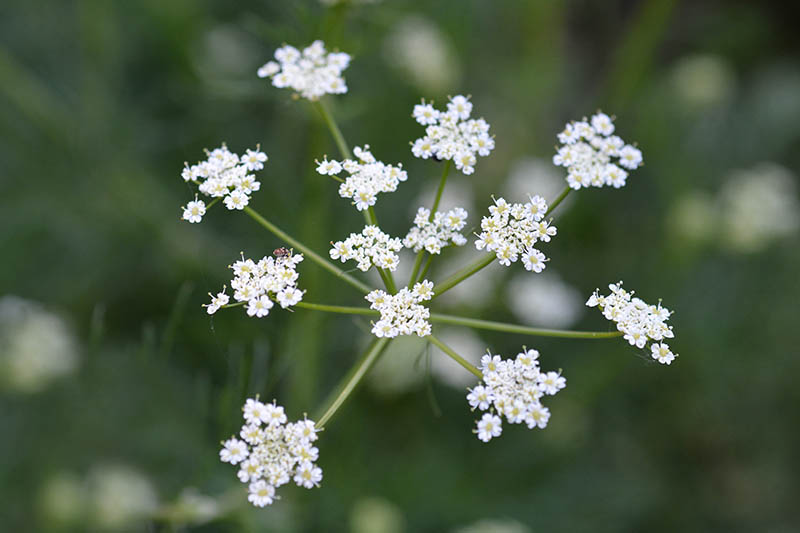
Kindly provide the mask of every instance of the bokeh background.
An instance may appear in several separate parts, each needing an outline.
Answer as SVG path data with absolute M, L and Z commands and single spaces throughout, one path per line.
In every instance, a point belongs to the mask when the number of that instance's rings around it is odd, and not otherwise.
M 796 531 L 800 524 L 800 387 L 798 177 L 800 170 L 800 11 L 794 3 L 653 0 L 505 1 L 240 2 L 179 0 L 35 2 L 13 0 L 0 3 L 0 529 L 4 531 L 334 531 L 372 532 L 705 531 Z M 200 305 L 230 277 L 227 267 L 241 251 L 258 258 L 283 244 L 242 214 L 216 208 L 198 226 L 179 221 L 180 207 L 194 195 L 180 179 L 180 169 L 225 140 L 235 152 L 259 143 L 270 156 L 252 206 L 320 251 L 362 226 L 360 215 L 336 194 L 336 183 L 314 173 L 313 159 L 339 154 L 313 107 L 255 77 L 255 71 L 283 42 L 303 46 L 318 38 L 355 56 L 345 75 L 351 92 L 329 101 L 350 144 L 370 143 L 380 160 L 404 163 L 411 178 L 377 206 L 385 231 L 403 236 L 418 205 L 428 205 L 441 169 L 434 162 L 413 159 L 408 144 L 422 132 L 409 113 L 422 97 L 443 104 L 448 94 L 471 94 L 476 113 L 490 122 L 498 147 L 469 177 L 453 173 L 444 203 L 465 205 L 476 222 L 494 193 L 517 198 L 530 191 L 555 196 L 565 176 L 549 162 L 562 124 L 600 109 L 616 115 L 619 134 L 642 147 L 646 163 L 621 190 L 593 189 L 574 194 L 556 215 L 559 235 L 545 250 L 552 260 L 541 277 L 516 269 L 488 269 L 436 304 L 452 313 L 552 327 L 608 328 L 599 313 L 582 306 L 590 291 L 620 278 L 646 300 L 672 307 L 679 360 L 669 368 L 654 364 L 620 340 L 568 341 L 442 328 L 440 336 L 472 359 L 487 350 L 512 356 L 524 344 L 541 349 L 544 367 L 563 368 L 569 387 L 549 402 L 553 417 L 545 432 L 507 426 L 502 437 L 485 446 L 471 434 L 474 417 L 463 398 L 470 377 L 415 340 L 397 341 L 320 440 L 323 488 L 311 491 L 286 486 L 277 505 L 261 510 L 250 507 L 234 469 L 217 461 L 219 442 L 238 429 L 241 402 L 250 395 L 279 399 L 293 417 L 315 412 L 366 344 L 367 320 L 297 311 L 251 320 L 236 308 L 209 318 Z M 300 277 L 310 301 L 360 305 L 358 295 L 306 261 Z M 435 266 L 433 279 L 441 279 L 473 253 L 449 251 Z

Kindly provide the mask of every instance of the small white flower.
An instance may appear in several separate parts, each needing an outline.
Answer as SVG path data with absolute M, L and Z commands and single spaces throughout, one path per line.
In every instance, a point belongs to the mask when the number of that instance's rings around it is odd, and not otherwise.
M 227 462 L 235 465 L 248 457 L 248 451 L 246 443 L 235 438 L 231 438 L 223 443 L 223 448 L 220 452 L 220 458 L 223 462 Z
M 273 86 L 281 88 L 291 88 L 304 98 L 315 101 L 325 94 L 339 94 L 346 93 L 348 89 L 342 73 L 348 67 L 350 59 L 349 55 L 341 52 L 333 53 L 327 52 L 322 41 L 317 40 L 301 51 L 291 46 L 284 46 L 275 51 L 274 57 L 278 61 L 269 61 L 258 69 L 257 73 L 260 78 L 271 77 Z
M 502 421 L 498 416 L 487 413 L 477 422 L 477 435 L 480 440 L 484 442 L 487 442 L 495 437 L 499 437 L 502 432 Z
M 669 365 L 677 356 L 677 354 L 673 354 L 667 344 L 662 342 L 663 343 L 654 343 L 650 346 L 651 350 L 652 357 L 661 363 Z
M 310 489 L 319 486 L 319 483 L 322 479 L 322 470 L 311 462 L 309 461 L 303 461 L 297 469 L 294 479 L 295 483 L 299 486 Z
M 399 256 L 395 253 L 402 249 L 402 241 L 396 238 L 392 238 L 375 225 L 367 225 L 360 234 L 352 233 L 346 240 L 333 243 L 329 254 L 332 259 L 338 259 L 343 263 L 350 259 L 356 261 L 359 269 L 365 272 L 373 266 L 395 271 L 399 263 Z
M 182 218 L 191 223 L 199 223 L 206 212 L 206 207 L 204 201 L 195 199 L 194 201 L 188 202 L 184 210 Z
M 253 482 L 249 486 L 249 491 L 248 500 L 254 505 L 258 507 L 263 507 L 267 505 L 271 505 L 273 503 L 275 495 L 275 487 L 266 483 L 265 481 L 261 480 Z
M 324 175 L 337 175 L 344 169 L 349 175 L 339 187 L 339 193 L 342 198 L 350 198 L 359 211 L 365 210 L 376 203 L 378 193 L 395 192 L 400 182 L 407 181 L 407 173 L 402 169 L 402 165 L 392 166 L 376 160 L 369 150 L 369 144 L 362 147 L 357 146 L 352 150 L 357 159 L 347 159 L 341 162 L 333 160 L 324 160 L 317 165 L 317 172 Z
M 372 333 L 378 338 L 386 337 L 391 338 L 401 335 L 408 335 L 415 334 L 422 338 L 431 333 L 431 327 L 427 320 L 430 315 L 430 311 L 420 303 L 429 300 L 434 294 L 432 290 L 434 284 L 426 279 L 414 285 L 410 291 L 406 286 L 394 295 L 390 295 L 380 290 L 374 290 L 364 297 L 371 303 L 370 308 L 380 311 L 382 318 L 373 324 Z
M 482 119 L 470 119 L 473 105 L 465 96 L 457 95 L 449 99 L 446 112 L 437 110 L 430 104 L 423 102 L 414 107 L 413 116 L 421 125 L 426 126 L 425 135 L 412 143 L 412 154 L 416 157 L 426 159 L 434 157 L 440 160 L 452 160 L 458 170 L 466 175 L 473 174 L 478 156 L 488 156 L 495 146 L 494 140 L 489 134 L 489 124 Z
M 263 295 L 256 298 L 254 298 L 248 301 L 247 312 L 248 316 L 254 316 L 260 318 L 268 315 L 270 310 L 274 304 L 267 295 Z

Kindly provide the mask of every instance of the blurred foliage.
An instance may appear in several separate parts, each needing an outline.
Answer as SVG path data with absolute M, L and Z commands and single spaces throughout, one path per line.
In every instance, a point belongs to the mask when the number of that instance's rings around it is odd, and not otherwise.
M 0 398 L 0 530 L 56 530 L 339 531 L 504 531 L 590 531 L 792 531 L 800 522 L 800 419 L 798 314 L 800 257 L 796 231 L 745 253 L 693 235 L 707 229 L 702 209 L 674 210 L 688 196 L 714 197 L 734 172 L 767 162 L 787 168 L 796 188 L 800 162 L 800 13 L 795 3 L 647 0 L 554 2 L 393 0 L 327 7 L 315 2 L 188 0 L 11 2 L 0 4 L 0 291 L 35 302 L 65 321 L 77 350 L 77 368 L 35 390 L 16 390 L 6 378 Z M 191 197 L 179 170 L 224 140 L 237 152 L 258 142 L 270 156 L 253 206 L 318 250 L 360 227 L 360 218 L 313 169 L 312 160 L 336 149 L 312 107 L 256 78 L 255 71 L 283 41 L 302 46 L 317 37 L 355 56 L 345 75 L 351 92 L 330 102 L 350 144 L 370 143 L 379 159 L 404 162 L 411 179 L 377 207 L 386 232 L 404 234 L 418 194 L 439 177 L 436 163 L 412 159 L 407 143 L 421 132 L 409 115 L 414 102 L 468 92 L 497 137 L 497 150 L 470 177 L 453 176 L 448 187 L 470 189 L 476 205 L 467 206 L 475 221 L 521 157 L 548 158 L 563 123 L 601 108 L 616 115 L 623 138 L 638 141 L 647 161 L 622 190 L 584 190 L 558 218 L 559 236 L 548 247 L 551 268 L 583 294 L 620 278 L 647 300 L 661 298 L 675 313 L 677 363 L 667 368 L 647 362 L 621 341 L 565 341 L 483 333 L 479 337 L 496 353 L 511 355 L 524 343 L 541 349 L 546 367 L 562 367 L 570 386 L 551 403 L 552 421 L 542 433 L 511 427 L 490 446 L 476 441 L 463 392 L 430 378 L 387 394 L 363 387 L 328 427 L 320 444 L 325 479 L 322 490 L 283 489 L 281 502 L 263 511 L 250 508 L 231 467 L 217 462 L 218 442 L 237 428 L 241 401 L 248 395 L 278 398 L 294 417 L 315 410 L 360 351 L 364 320 L 298 311 L 253 321 L 236 310 L 209 318 L 199 305 L 229 278 L 226 267 L 241 251 L 259 257 L 282 244 L 243 216 L 215 208 L 200 227 L 179 221 L 179 207 Z M 359 297 L 310 264 L 302 269 L 303 285 L 315 301 L 359 305 Z M 458 314 L 514 320 L 504 296 L 505 271 L 482 304 L 453 304 Z M 416 72 L 411 58 L 429 59 L 423 51 L 398 52 L 416 28 L 446 64 Z M 597 313 L 585 313 L 578 328 L 607 328 Z M 434 279 L 447 274 L 442 260 Z

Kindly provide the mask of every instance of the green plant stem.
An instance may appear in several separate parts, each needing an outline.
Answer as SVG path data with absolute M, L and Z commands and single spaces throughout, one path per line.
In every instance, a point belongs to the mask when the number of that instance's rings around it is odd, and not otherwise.
M 353 159 L 352 153 L 343 136 L 335 120 L 329 110 L 324 100 L 321 99 L 314 102 L 315 107 L 317 108 L 331 133 L 338 148 L 341 154 L 344 159 Z
M 465 326 L 477 329 L 490 330 L 511 333 L 516 333 L 534 336 L 539 336 L 563 338 L 598 339 L 614 338 L 622 336 L 622 332 L 617 331 L 609 332 L 580 331 L 545 329 L 485 320 L 468 318 L 442 314 L 432 313 L 429 320 L 434 323 Z
M 549 215 L 573 190 L 573 189 L 567 186 L 552 203 L 550 203 L 547 211 L 546 211 L 544 216 Z
M 423 249 L 419 251 L 416 257 L 415 261 L 409 281 L 408 286 L 411 287 L 416 282 L 424 256 L 425 251 L 423 247 Z
M 301 251 L 307 257 L 336 276 L 343 280 L 363 293 L 367 293 L 371 291 L 370 287 L 346 273 L 286 233 L 270 222 L 249 206 L 245 206 L 244 212 L 269 231 L 293 247 Z
M 540 336 L 560 338 L 599 339 L 615 338 L 622 336 L 622 332 L 616 331 L 611 332 L 562 330 L 530 327 L 521 325 L 463 317 L 445 314 L 433 313 L 429 317 L 430 322 L 443 324 L 464 326 L 479 329 L 521 334 L 535 336 Z M 341 306 L 311 303 L 300 301 L 295 306 L 297 307 L 327 312 L 373 316 L 379 316 L 379 311 L 361 307 Z M 232 304 L 226 307 L 236 305 Z
M 359 361 L 352 367 L 350 371 L 335 390 L 337 391 L 326 403 L 327 406 L 319 417 L 315 419 L 317 428 L 322 429 L 354 391 L 391 340 L 387 338 L 382 338 L 374 340 Z
M 390 294 L 397 294 L 397 289 L 394 280 L 390 271 L 377 267 L 376 267 L 386 287 Z
M 442 175 L 437 191 L 433 205 L 430 212 L 429 221 L 433 221 L 435 213 L 439 206 L 449 172 L 451 165 L 451 160 L 447 160 L 445 163 Z
M 462 268 L 443 281 L 436 285 L 433 290 L 434 293 L 433 298 L 439 297 L 448 290 L 492 263 L 496 259 L 496 255 L 492 252 L 488 252 L 485 256 Z
M 432 335 L 429 335 L 424 338 L 435 345 L 463 367 L 480 379 L 483 379 L 483 375 L 481 371 L 458 354 L 449 347 Z
M 451 160 L 446 160 L 441 178 L 429 216 L 429 222 L 433 222 L 435 215 L 440 203 L 451 165 Z M 424 279 L 424 273 L 418 278 L 419 270 L 422 264 L 425 249 L 423 247 L 417 254 L 408 286 L 411 286 L 419 279 Z M 429 267 L 432 256 L 428 260 L 428 267 Z
M 433 254 L 430 254 L 420 274 L 419 279 L 420 280 L 426 279 L 425 278 L 432 263 L 434 256 Z

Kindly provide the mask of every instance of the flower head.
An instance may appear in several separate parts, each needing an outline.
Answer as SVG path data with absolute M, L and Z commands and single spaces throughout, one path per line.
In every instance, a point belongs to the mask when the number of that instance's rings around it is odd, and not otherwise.
M 322 478 L 322 470 L 313 463 L 318 459 L 319 451 L 312 443 L 318 438 L 314 421 L 307 419 L 289 423 L 282 407 L 275 403 L 265 404 L 256 399 L 249 398 L 243 408 L 245 423 L 242 427 L 240 433 L 244 440 L 232 438 L 224 442 L 220 455 L 221 461 L 240 465 L 238 476 L 241 482 L 249 484 L 248 500 L 255 506 L 262 507 L 272 504 L 276 498 L 276 489 L 293 479 L 297 485 L 307 488 L 318 486 Z
M 234 301 L 245 303 L 247 315 L 260 318 L 268 315 L 274 305 L 275 301 L 284 309 L 294 305 L 302 300 L 304 292 L 296 287 L 299 275 L 296 270 L 297 265 L 303 260 L 303 254 L 290 254 L 280 257 L 264 257 L 257 263 L 250 259 L 245 259 L 243 253 L 240 260 L 229 266 L 234 272 L 234 277 L 231 283 Z M 212 301 L 205 306 L 209 314 L 213 314 L 222 307 L 228 304 L 229 298 L 224 289 L 215 296 L 210 294 Z
M 540 272 L 545 268 L 546 256 L 533 246 L 539 241 L 548 242 L 556 235 L 558 229 L 543 218 L 549 207 L 539 195 L 528 198 L 530 202 L 510 204 L 503 198 L 495 199 L 494 205 L 489 208 L 490 216 L 482 218 L 481 231 L 475 244 L 477 249 L 495 253 L 501 265 L 507 266 L 521 258 L 524 266 L 528 271 Z
M 359 269 L 365 272 L 373 265 L 377 267 L 395 271 L 399 263 L 399 256 L 395 253 L 402 249 L 402 242 L 396 238 L 392 238 L 374 225 L 367 225 L 360 234 L 352 233 L 346 240 L 333 243 L 329 254 L 332 259 L 339 259 L 343 262 L 352 259 L 357 261 Z
M 353 153 L 359 159 L 355 160 L 347 159 L 341 162 L 325 158 L 322 162 L 318 162 L 317 173 L 334 176 L 345 170 L 349 175 L 340 186 L 339 193 L 342 198 L 351 198 L 354 204 L 359 211 L 365 210 L 376 203 L 378 193 L 395 191 L 400 183 L 407 180 L 407 174 L 402 168 L 402 163 L 395 166 L 387 165 L 377 160 L 369 150 L 369 144 L 362 147 L 355 147 Z
M 275 51 L 275 61 L 269 61 L 259 68 L 257 73 L 260 78 L 271 77 L 273 86 L 281 88 L 291 88 L 304 98 L 311 100 L 317 100 L 325 94 L 342 94 L 347 92 L 347 85 L 341 73 L 349 66 L 350 56 L 346 53 L 326 51 L 323 41 L 317 40 L 301 51 L 292 46 L 286 45 Z
M 391 295 L 381 290 L 374 290 L 365 297 L 371 304 L 370 308 L 380 311 L 381 318 L 373 324 L 372 333 L 377 337 L 386 337 L 391 338 L 400 335 L 408 335 L 415 334 L 421 337 L 427 336 L 431 331 L 431 327 L 427 320 L 430 315 L 430 311 L 420 303 L 429 300 L 433 297 L 433 283 L 427 279 L 415 284 L 411 290 L 406 286 L 395 294 Z
M 412 152 L 415 157 L 426 159 L 434 157 L 440 160 L 452 160 L 457 168 L 466 175 L 473 174 L 477 156 L 488 156 L 495 146 L 494 138 L 488 134 L 490 126 L 484 119 L 470 119 L 473 105 L 466 96 L 458 95 L 449 99 L 446 111 L 441 111 L 424 102 L 415 106 L 412 116 L 422 125 L 426 127 L 425 136 L 418 139 L 412 144 Z
M 502 433 L 502 416 L 511 424 L 525 423 L 530 428 L 545 428 L 551 413 L 541 403 L 541 398 L 546 395 L 554 395 L 566 386 L 566 379 L 557 372 L 542 372 L 538 364 L 539 351 L 524 348 L 515 358 L 504 360 L 499 356 L 488 353 L 481 360 L 481 369 L 483 376 L 483 383 L 469 390 L 467 398 L 471 408 L 487 411 L 477 423 L 477 437 L 485 443 Z
M 459 232 L 464 228 L 468 214 L 465 209 L 458 207 L 446 212 L 436 212 L 431 220 L 430 210 L 420 207 L 414 220 L 415 226 L 410 229 L 403 242 L 406 247 L 418 252 L 423 249 L 432 254 L 439 254 L 442 248 L 450 244 L 461 246 L 467 242 L 466 238 Z
M 268 158 L 266 154 L 260 151 L 258 147 L 254 150 L 247 150 L 246 154 L 241 156 L 230 151 L 225 144 L 211 151 L 206 151 L 207 159 L 192 166 L 186 165 L 182 173 L 184 180 L 198 185 L 198 191 L 207 197 L 216 198 L 223 198 L 224 205 L 230 210 L 241 210 L 248 205 L 252 192 L 260 190 L 260 184 L 250 172 L 262 169 Z M 197 194 L 195 200 L 190 202 L 185 206 L 182 218 L 192 223 L 197 223 L 201 221 L 207 209 L 205 202 L 197 199 Z
M 672 312 L 661 305 L 660 300 L 657 305 L 651 305 L 634 296 L 634 292 L 623 290 L 621 281 L 616 284 L 609 284 L 610 294 L 606 295 L 599 295 L 599 289 L 594 292 L 585 304 L 590 307 L 598 307 L 606 318 L 616 323 L 618 330 L 624 334 L 624 339 L 638 348 L 644 349 L 648 342 L 655 341 L 650 346 L 652 358 L 663 364 L 669 364 L 677 357 L 663 340 L 675 337 L 671 327 L 666 324 Z
M 618 136 L 612 135 L 615 129 L 612 118 L 598 111 L 590 120 L 574 121 L 567 124 L 562 132 L 557 135 L 561 145 L 553 159 L 553 163 L 558 166 L 562 166 L 568 169 L 567 183 L 572 188 L 611 186 L 619 188 L 625 185 L 628 174 L 626 170 L 633 170 L 641 166 L 643 160 L 641 151 L 633 146 L 627 144 Z

